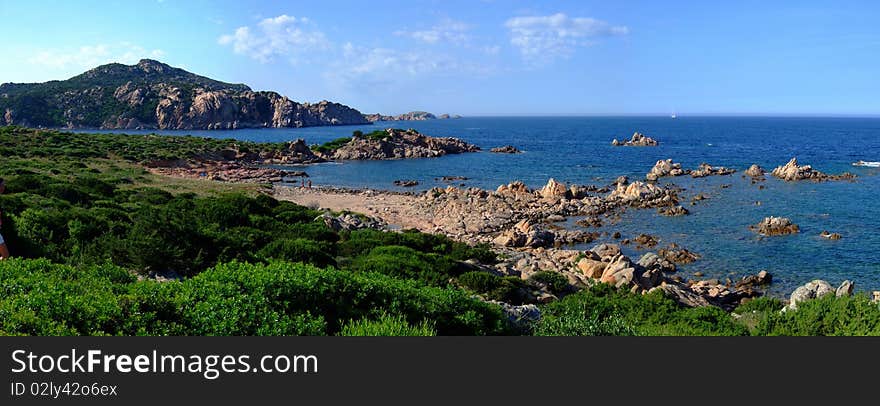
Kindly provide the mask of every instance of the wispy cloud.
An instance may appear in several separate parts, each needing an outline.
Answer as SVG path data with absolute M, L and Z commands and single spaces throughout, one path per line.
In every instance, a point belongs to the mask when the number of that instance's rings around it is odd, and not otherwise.
M 239 54 L 246 55 L 263 63 L 269 62 L 277 57 L 285 57 L 295 62 L 308 53 L 316 50 L 327 49 L 331 45 L 324 33 L 318 30 L 308 18 L 298 18 L 284 14 L 276 17 L 263 19 L 255 27 L 243 26 L 236 29 L 234 33 L 221 36 L 218 40 L 219 44 L 232 46 L 233 51 Z
M 450 19 L 445 19 L 429 29 L 412 31 L 402 30 L 397 30 L 394 34 L 400 36 L 408 37 L 427 44 L 449 43 L 459 45 L 467 44 L 470 40 L 470 36 L 467 32 L 472 28 L 468 24 Z
M 143 58 L 152 58 L 157 59 L 164 56 L 165 52 L 159 49 L 150 50 L 138 45 L 127 42 L 121 42 L 114 44 L 102 44 L 83 46 L 76 48 L 52 49 L 40 50 L 27 59 L 28 63 L 55 69 L 80 68 L 91 68 L 101 64 L 113 62 L 132 64 Z
M 549 63 L 556 59 L 569 57 L 578 47 L 592 45 L 601 38 L 627 35 L 630 29 L 625 26 L 616 26 L 601 20 L 587 17 L 571 18 L 561 12 L 550 16 L 533 16 L 515 17 L 507 20 L 505 26 L 509 31 L 511 44 L 518 49 L 523 57 L 530 63 L 539 65 Z
M 390 87 L 430 77 L 436 78 L 461 73 L 476 75 L 490 74 L 493 70 L 492 66 L 467 61 L 453 55 L 425 49 L 398 50 L 389 48 L 357 46 L 351 43 L 347 43 L 342 46 L 341 58 L 332 63 L 324 75 L 327 80 L 338 86 L 363 90 L 386 90 Z

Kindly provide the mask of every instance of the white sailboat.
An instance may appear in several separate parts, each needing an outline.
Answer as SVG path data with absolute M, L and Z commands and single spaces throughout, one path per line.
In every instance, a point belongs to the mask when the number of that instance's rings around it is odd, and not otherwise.
M 671 119 L 675 119 L 676 118 L 676 114 L 674 113 L 672 113 L 670 117 Z

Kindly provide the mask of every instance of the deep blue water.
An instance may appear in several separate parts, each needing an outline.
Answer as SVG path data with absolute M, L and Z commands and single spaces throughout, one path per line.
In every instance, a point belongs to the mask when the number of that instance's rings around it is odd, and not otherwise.
M 303 138 L 311 145 L 350 135 L 353 130 L 370 131 L 388 126 L 416 129 L 431 136 L 456 136 L 485 149 L 510 144 L 526 152 L 516 155 L 482 152 L 431 159 L 316 164 L 305 168 L 314 184 L 404 190 L 393 185 L 395 179 L 415 179 L 421 183 L 415 190 L 446 185 L 434 179 L 444 176 L 467 176 L 466 185 L 492 189 L 514 180 L 521 180 L 532 187 L 540 187 L 551 177 L 560 181 L 584 184 L 607 184 L 621 174 L 641 179 L 657 160 L 669 158 L 692 170 L 702 162 L 735 168 L 741 172 L 733 176 L 696 179 L 685 177 L 663 179 L 686 188 L 681 202 L 692 212 L 689 216 L 674 218 L 660 216 L 653 210 L 628 211 L 621 222 L 601 228 L 632 238 L 642 232 L 660 236 L 661 246 L 674 242 L 702 255 L 702 259 L 680 271 L 684 277 L 701 270 L 707 277 L 727 278 L 768 269 L 774 277 L 773 293 L 785 293 L 812 279 L 821 278 L 835 284 L 849 278 L 856 282 L 856 290 L 880 290 L 880 169 L 851 166 L 857 160 L 880 161 L 880 118 L 679 117 L 673 120 L 667 117 L 489 117 L 415 122 L 400 122 L 366 126 L 186 132 L 195 135 L 272 142 Z M 856 182 L 787 183 L 768 177 L 763 191 L 741 176 L 742 171 L 755 162 L 769 171 L 796 156 L 800 162 L 827 173 L 850 171 L 860 176 Z M 746 228 L 769 215 L 789 217 L 801 227 L 801 234 L 761 239 Z M 628 139 L 636 130 L 661 141 L 659 148 L 611 147 L 612 138 Z M 817 236 L 823 230 L 842 233 L 842 240 L 830 242 Z M 700 192 L 711 198 L 690 207 L 689 198 Z

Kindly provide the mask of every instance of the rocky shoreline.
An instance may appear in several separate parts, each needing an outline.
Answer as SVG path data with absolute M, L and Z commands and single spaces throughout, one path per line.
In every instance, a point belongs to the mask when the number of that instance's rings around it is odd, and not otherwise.
M 356 220 L 332 217 L 324 220 L 334 228 L 415 229 L 424 232 L 441 234 L 472 245 L 487 244 L 503 258 L 495 265 L 475 264 L 471 266 L 500 275 L 527 279 L 541 271 L 555 272 L 564 276 L 574 290 L 598 283 L 607 283 L 636 292 L 644 293 L 659 290 L 685 306 L 715 306 L 730 310 L 747 300 L 760 296 L 772 277 L 765 273 L 745 276 L 739 280 L 687 280 L 676 274 L 677 265 L 697 262 L 701 256 L 673 243 L 635 259 L 623 255 L 618 244 L 599 244 L 588 250 L 570 249 L 570 245 L 590 243 L 604 236 L 622 237 L 612 226 L 624 211 L 634 209 L 654 209 L 665 215 L 685 215 L 689 212 L 680 205 L 679 189 L 672 185 L 658 185 L 655 180 L 664 176 L 680 176 L 698 171 L 700 176 L 729 175 L 736 170 L 704 164 L 694 171 L 684 170 L 670 159 L 658 161 L 646 177 L 648 181 L 630 182 L 625 176 L 606 186 L 565 184 L 550 178 L 542 188 L 532 189 L 517 181 L 502 185 L 494 190 L 450 186 L 418 192 L 400 192 L 365 189 L 322 187 L 307 189 L 275 186 L 274 197 L 312 207 L 364 214 Z M 327 157 L 315 154 L 299 140 L 273 155 L 226 154 L 234 160 L 272 162 L 280 161 L 323 160 Z M 786 218 L 768 218 L 751 227 L 757 233 L 766 236 L 796 233 L 799 228 Z M 215 166 L 221 174 L 209 178 L 228 181 L 247 181 L 248 176 L 231 177 L 222 175 L 223 171 L 247 171 L 234 161 Z M 625 245 L 634 241 L 640 250 L 654 250 L 658 244 L 657 238 L 644 234 L 620 242 Z M 594 229 L 568 229 L 557 224 L 572 216 L 584 217 L 577 223 Z M 277 183 L 279 172 L 258 172 L 249 177 Z M 539 303 L 556 300 L 552 293 L 545 292 L 534 299 Z M 746 176 L 763 176 L 763 171 L 754 167 L 746 171 Z M 396 182 L 399 186 L 415 186 L 419 181 L 403 179 Z M 158 173 L 180 176 L 179 172 L 158 169 Z M 419 134 L 405 132 L 400 135 L 424 137 Z M 693 196 L 692 204 L 706 196 Z M 822 236 L 832 240 L 830 232 Z M 187 168 L 190 175 L 197 168 Z

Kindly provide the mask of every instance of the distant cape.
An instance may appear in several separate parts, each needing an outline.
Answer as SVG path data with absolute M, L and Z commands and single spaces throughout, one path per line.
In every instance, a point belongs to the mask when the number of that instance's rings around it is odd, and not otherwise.
M 457 119 L 462 117 L 458 115 L 441 114 L 440 117 L 428 112 L 422 111 L 413 111 L 411 112 L 393 116 L 378 114 L 366 114 L 365 118 L 371 122 L 384 121 L 420 121 L 438 119 Z

